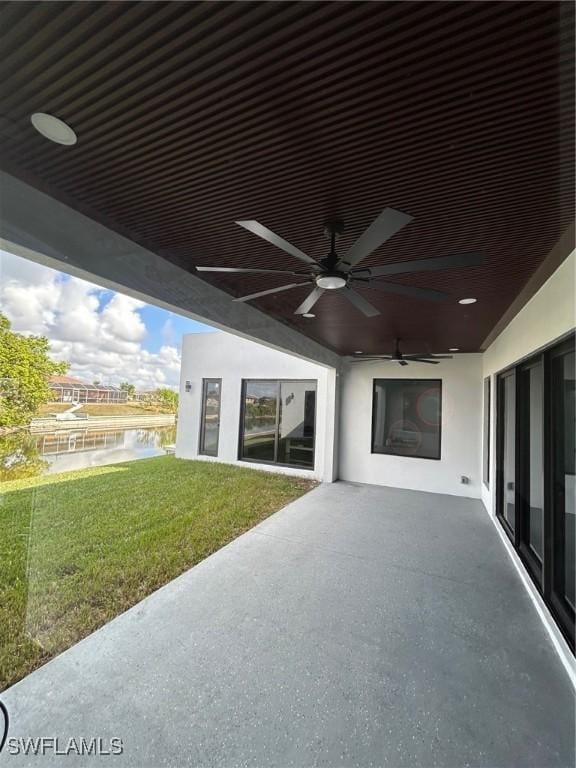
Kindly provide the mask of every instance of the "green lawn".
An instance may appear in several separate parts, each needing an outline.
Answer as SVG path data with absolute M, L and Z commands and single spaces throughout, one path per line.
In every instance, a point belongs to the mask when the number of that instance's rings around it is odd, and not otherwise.
M 62 474 L 5 482 L 0 487 L 0 690 L 13 683 L 262 520 L 315 485 L 310 481 L 215 463 L 187 461 L 165 456 Z

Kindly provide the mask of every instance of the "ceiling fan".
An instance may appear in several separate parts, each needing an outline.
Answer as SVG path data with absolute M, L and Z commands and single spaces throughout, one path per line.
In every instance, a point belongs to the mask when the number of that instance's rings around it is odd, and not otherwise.
M 374 362 L 378 361 L 391 362 L 395 362 L 402 366 L 406 366 L 411 362 L 419 362 L 431 364 L 438 364 L 439 361 L 445 359 L 452 359 L 453 355 L 439 355 L 426 352 L 422 353 L 415 353 L 404 355 L 400 350 L 400 337 L 394 340 L 394 350 L 392 355 L 377 355 L 357 357 L 351 360 L 352 363 L 370 361 Z
M 399 262 L 373 267 L 359 267 L 359 263 L 411 221 L 414 217 L 391 208 L 386 208 L 370 225 L 344 256 L 340 257 L 336 251 L 336 238 L 343 232 L 343 224 L 339 222 L 328 225 L 325 230 L 331 241 L 330 253 L 320 261 L 313 259 L 296 247 L 257 221 L 240 221 L 236 223 L 258 236 L 281 249 L 307 265 L 307 269 L 293 270 L 200 266 L 195 267 L 200 272 L 241 273 L 287 275 L 297 277 L 300 281 L 239 297 L 233 301 L 243 302 L 307 285 L 314 286 L 306 298 L 295 310 L 296 315 L 307 315 L 325 291 L 337 291 L 366 316 L 371 317 L 379 315 L 379 310 L 353 288 L 361 286 L 421 299 L 440 301 L 447 299 L 448 293 L 378 280 L 382 277 L 397 274 L 477 266 L 484 263 L 484 256 L 474 253 L 465 253 L 433 258 Z

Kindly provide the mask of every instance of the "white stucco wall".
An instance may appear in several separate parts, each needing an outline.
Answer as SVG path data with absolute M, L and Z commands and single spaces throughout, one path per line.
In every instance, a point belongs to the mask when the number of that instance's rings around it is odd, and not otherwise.
M 351 363 L 342 375 L 340 427 L 340 479 L 477 498 L 481 492 L 481 434 L 482 362 L 480 354 L 462 354 L 433 366 L 414 363 L 404 367 L 391 363 Z M 436 460 L 371 453 L 372 388 L 374 378 L 419 379 L 442 379 L 442 421 L 441 460 Z M 462 474 L 471 478 L 468 486 L 461 483 Z
M 488 489 L 482 484 L 482 499 L 487 509 L 491 514 L 495 514 L 496 435 L 496 397 L 495 382 L 496 374 L 560 338 L 576 326 L 576 252 L 573 252 L 561 265 L 494 341 L 482 356 L 482 376 L 491 378 L 490 481 Z
M 315 364 L 285 353 L 274 350 L 257 343 L 223 332 L 205 334 L 190 334 L 183 337 L 182 360 L 176 453 L 177 457 L 239 464 L 269 471 L 306 476 L 329 482 L 335 479 L 336 473 L 334 450 L 334 419 L 336 375 L 335 369 Z M 316 409 L 315 461 L 314 470 L 298 469 L 238 460 L 238 452 L 242 379 L 309 379 L 317 381 Z M 203 378 L 221 378 L 222 382 L 218 458 L 198 455 L 202 389 Z M 191 392 L 185 392 L 185 381 L 191 381 Z

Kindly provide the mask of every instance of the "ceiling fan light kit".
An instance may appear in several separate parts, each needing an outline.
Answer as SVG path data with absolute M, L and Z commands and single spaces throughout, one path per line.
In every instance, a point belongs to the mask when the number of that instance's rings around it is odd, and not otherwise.
M 346 277 L 338 273 L 327 273 L 316 278 L 316 285 L 320 288 L 327 290 L 336 290 L 344 287 L 347 283 Z
M 343 223 L 339 221 L 326 225 L 325 231 L 330 240 L 330 253 L 318 262 L 256 220 L 242 220 L 235 223 L 306 264 L 306 268 L 282 270 L 235 267 L 196 267 L 198 272 L 210 272 L 287 275 L 297 277 L 299 281 L 235 298 L 235 302 L 243 302 L 306 286 L 313 286 L 311 291 L 302 303 L 295 310 L 293 314 L 307 316 L 325 291 L 338 292 L 367 317 L 380 316 L 380 311 L 355 289 L 359 287 L 379 290 L 409 297 L 434 301 L 444 301 L 450 297 L 444 292 L 380 280 L 381 276 L 476 266 L 484 264 L 484 257 L 476 253 L 465 253 L 433 258 L 399 262 L 371 267 L 359 267 L 358 264 L 413 220 L 413 216 L 391 208 L 386 208 L 361 235 L 342 258 L 336 253 L 336 241 L 343 230 Z

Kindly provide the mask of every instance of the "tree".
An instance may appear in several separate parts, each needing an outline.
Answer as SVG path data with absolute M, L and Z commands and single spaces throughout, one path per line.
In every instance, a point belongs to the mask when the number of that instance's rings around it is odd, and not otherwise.
M 36 440 L 27 430 L 19 430 L 8 435 L 0 436 L 0 481 L 14 480 L 32 477 L 42 474 L 48 466 L 48 462 L 41 457 Z
M 42 336 L 26 336 L 12 331 L 9 319 L 0 312 L 0 427 L 25 425 L 37 411 L 39 406 L 50 399 L 49 378 L 55 374 L 64 374 L 68 369 L 68 362 L 54 362 L 49 356 L 49 343 L 47 338 Z
M 101 385 L 101 384 L 100 380 L 96 379 L 93 382 L 93 386 L 97 387 Z
M 172 412 L 176 412 L 178 407 L 178 394 L 172 390 L 167 388 L 159 388 L 155 390 L 156 398 L 160 405 Z
M 131 384 L 127 382 L 122 382 L 120 385 L 120 390 L 123 391 L 127 392 L 129 398 L 131 398 L 135 395 L 136 389 L 135 385 Z

